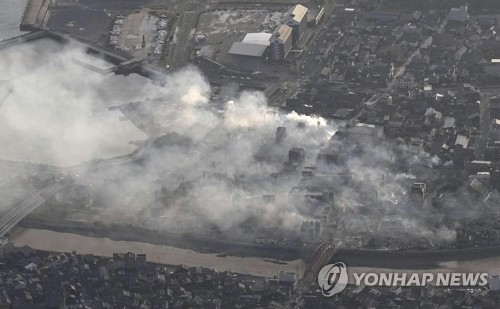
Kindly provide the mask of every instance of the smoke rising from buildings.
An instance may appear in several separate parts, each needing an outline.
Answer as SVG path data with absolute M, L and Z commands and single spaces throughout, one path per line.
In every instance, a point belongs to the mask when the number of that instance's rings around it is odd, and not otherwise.
M 133 150 L 133 146 L 118 141 L 145 139 L 145 135 L 128 122 L 119 121 L 119 113 L 107 111 L 107 107 L 135 94 L 131 83 L 117 91 L 112 76 L 101 76 L 73 63 L 71 58 L 92 59 L 81 51 L 72 47 L 65 47 L 60 51 L 60 46 L 46 41 L 35 44 L 28 44 L 2 51 L 0 62 L 0 79 L 4 80 L 1 90 L 4 94 L 0 106 L 0 141 L 2 145 L 1 159 L 40 162 L 60 166 L 68 166 L 102 156 L 110 157 L 126 153 Z
M 17 160 L 30 160 L 62 166 L 75 165 L 85 161 L 130 153 L 135 147 L 130 142 L 147 141 L 133 159 L 109 163 L 97 161 L 66 173 L 75 179 L 74 189 L 58 198 L 75 207 L 89 207 L 101 210 L 103 215 L 98 218 L 109 223 L 131 223 L 156 229 L 203 233 L 212 232 L 243 240 L 298 231 L 303 221 L 322 221 L 324 234 L 344 241 L 345 235 L 354 236 L 386 235 L 408 237 L 418 235 L 439 240 L 452 240 L 454 235 L 452 231 L 428 223 L 429 211 L 411 201 L 410 186 L 417 179 L 439 182 L 439 175 L 432 170 L 443 163 L 423 153 L 415 153 L 405 147 L 374 139 L 363 141 L 362 147 L 341 141 L 332 142 L 331 137 L 345 124 L 293 113 L 285 114 L 268 107 L 265 96 L 259 92 L 226 90 L 221 92 L 232 95 L 220 105 L 213 101 L 211 85 L 195 67 L 187 67 L 154 83 L 134 75 L 123 77 L 98 74 L 76 64 L 73 58 L 100 67 L 110 66 L 86 54 L 74 46 L 61 47 L 47 41 L 2 51 L 0 69 L 7 94 L 0 104 L 0 142 L 3 146 L 2 159 Z M 304 163 L 297 168 L 289 163 L 289 150 L 295 146 L 305 149 Z M 341 156 L 341 163 L 325 163 L 317 161 L 318 152 L 328 148 Z M 276 127 L 286 127 L 286 137 L 282 143 L 276 143 Z M 123 114 L 108 107 L 127 104 L 120 109 L 132 120 L 118 120 Z M 301 172 L 307 166 L 315 166 L 311 177 L 304 177 Z M 333 192 L 333 201 L 319 197 L 329 191 Z

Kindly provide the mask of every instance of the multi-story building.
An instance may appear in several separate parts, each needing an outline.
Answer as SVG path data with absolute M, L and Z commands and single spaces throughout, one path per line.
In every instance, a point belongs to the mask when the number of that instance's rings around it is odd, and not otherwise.
M 399 76 L 395 78 L 395 87 L 399 89 L 413 89 L 417 87 L 417 83 L 414 76 L 410 73 L 406 73 L 403 75 Z
M 284 24 L 288 25 L 293 29 L 292 34 L 292 43 L 295 44 L 299 43 L 300 38 L 304 33 L 306 29 L 307 25 L 307 17 L 308 9 L 304 6 L 298 4 L 290 9 L 287 13 L 284 19 Z
M 291 27 L 283 24 L 278 27 L 271 38 L 271 44 L 270 42 L 271 49 L 271 53 L 272 59 L 277 60 L 284 60 L 287 56 L 292 46 L 292 31 L 293 31 Z
M 451 9 L 448 15 L 448 21 L 455 22 L 464 23 L 468 21 L 468 5 L 464 5 L 458 8 L 451 8 Z

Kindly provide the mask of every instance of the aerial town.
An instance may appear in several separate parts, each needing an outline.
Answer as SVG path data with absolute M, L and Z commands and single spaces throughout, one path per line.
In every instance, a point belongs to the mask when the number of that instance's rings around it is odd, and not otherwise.
M 442 289 L 431 285 L 410 287 L 375 287 L 350 285 L 340 294 L 327 299 L 313 279 L 326 263 L 341 258 L 350 266 L 378 269 L 460 269 L 461 264 L 500 256 L 500 35 L 500 4 L 493 1 L 468 1 L 350 0 L 227 0 L 223 1 L 99 0 L 28 0 L 19 27 L 25 34 L 0 42 L 0 98 L 0 142 L 8 147 L 0 152 L 0 260 L 0 308 L 497 308 L 500 286 L 498 260 L 482 264 L 490 274 L 488 289 Z M 163 262 L 153 254 L 138 252 L 118 253 L 122 247 L 101 254 L 38 239 L 27 240 L 27 232 L 42 231 L 192 250 L 219 260 L 217 264 Z M 229 269 L 229 258 L 264 258 L 276 274 Z

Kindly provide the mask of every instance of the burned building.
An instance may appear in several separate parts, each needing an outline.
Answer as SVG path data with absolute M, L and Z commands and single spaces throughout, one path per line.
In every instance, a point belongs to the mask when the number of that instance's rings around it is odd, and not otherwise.
M 303 163 L 305 159 L 305 150 L 302 148 L 293 148 L 289 150 L 289 163 L 291 163 L 293 165 L 299 165 Z
M 276 144 L 282 144 L 286 138 L 286 128 L 284 127 L 278 127 L 276 133 Z

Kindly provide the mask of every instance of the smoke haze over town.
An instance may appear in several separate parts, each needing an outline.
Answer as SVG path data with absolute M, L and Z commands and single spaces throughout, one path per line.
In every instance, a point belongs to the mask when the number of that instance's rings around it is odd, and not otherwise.
M 120 77 L 96 73 L 78 65 L 74 59 L 105 68 L 108 64 L 85 54 L 76 45 L 59 49 L 49 42 L 41 42 L 5 51 L 0 64 L 3 73 L 5 96 L 2 102 L 1 141 L 7 148 L 2 159 L 22 158 L 26 161 L 68 167 L 91 162 L 64 172 L 75 178 L 76 184 L 69 193 L 62 193 L 57 203 L 64 201 L 84 207 L 102 207 L 104 223 L 146 224 L 151 228 L 204 233 L 208 231 L 230 232 L 233 237 L 245 240 L 295 231 L 306 221 L 327 220 L 331 226 L 331 237 L 339 237 L 340 233 L 351 236 L 372 237 L 379 234 L 394 237 L 419 236 L 446 242 L 454 239 L 454 231 L 429 225 L 427 210 L 411 201 L 409 189 L 415 178 L 438 181 L 439 175 L 430 170 L 444 165 L 438 158 L 422 153 L 413 153 L 406 146 L 373 139 L 363 140 L 362 145 L 330 140 L 345 123 L 326 120 L 320 117 L 300 115 L 294 112 L 286 114 L 268 106 L 263 93 L 254 91 L 239 91 L 235 85 L 223 86 L 224 98 L 215 98 L 205 77 L 195 66 L 189 66 L 153 83 L 138 76 Z M 341 164 L 329 164 L 318 160 L 318 152 L 331 147 L 345 152 Z M 289 150 L 294 147 L 306 149 L 304 163 L 296 170 L 287 165 Z M 129 161 L 108 164 L 100 160 L 131 153 L 135 145 L 141 148 Z M 318 200 L 306 192 L 322 192 L 333 191 L 333 201 Z M 316 166 L 314 179 L 304 179 L 299 169 L 309 166 Z M 286 138 L 280 143 L 275 142 L 277 127 L 286 127 Z M 128 103 L 129 108 L 122 109 L 132 120 L 123 119 L 124 115 L 111 107 Z M 13 61 L 20 55 L 40 55 L 29 62 Z M 45 58 L 56 53 L 56 61 Z M 336 206 L 331 209 L 327 207 L 331 201 Z

